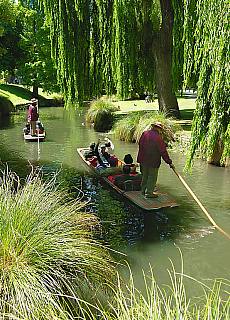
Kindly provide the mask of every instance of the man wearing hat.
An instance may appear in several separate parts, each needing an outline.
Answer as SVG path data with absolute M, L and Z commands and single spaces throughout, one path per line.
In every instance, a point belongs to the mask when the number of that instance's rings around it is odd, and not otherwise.
M 32 98 L 30 102 L 30 103 L 28 111 L 28 121 L 30 124 L 30 134 L 32 135 L 36 135 L 36 121 L 38 120 L 39 114 L 38 116 L 38 111 L 37 104 L 38 100 L 34 98 Z
M 172 168 L 175 166 L 173 165 L 166 148 L 166 145 L 161 135 L 163 127 L 160 122 L 155 122 L 157 123 L 152 124 L 150 129 L 143 132 L 141 137 L 139 141 L 139 149 L 137 158 L 137 162 L 140 163 L 140 167 L 142 175 L 141 191 L 145 198 L 154 198 L 158 196 L 153 192 L 156 185 L 158 175 L 158 171 L 161 163 L 161 156 L 168 165 Z

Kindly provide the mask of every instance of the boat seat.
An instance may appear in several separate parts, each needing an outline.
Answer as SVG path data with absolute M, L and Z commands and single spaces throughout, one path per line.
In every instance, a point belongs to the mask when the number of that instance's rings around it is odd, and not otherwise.
M 129 191 L 137 191 L 141 190 L 141 183 L 142 175 L 140 174 L 123 174 L 119 175 L 115 175 L 114 179 L 113 183 L 122 190 Z M 110 180 L 111 182 L 111 179 Z

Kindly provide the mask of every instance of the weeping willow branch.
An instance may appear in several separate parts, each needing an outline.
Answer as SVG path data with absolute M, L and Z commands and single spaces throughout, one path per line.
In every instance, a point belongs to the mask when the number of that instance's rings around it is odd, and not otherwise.
M 230 88 L 229 71 L 230 45 L 229 22 L 230 15 L 227 1 L 222 0 L 199 0 L 196 7 L 197 23 L 194 32 L 194 46 L 192 38 L 187 56 L 193 57 L 194 66 L 188 73 L 188 78 L 192 71 L 198 75 L 197 90 L 198 88 L 197 107 L 194 117 L 192 129 L 192 139 L 190 153 L 186 164 L 190 167 L 197 148 L 202 148 L 205 156 L 208 161 L 217 164 L 224 164 L 230 156 L 230 143 L 229 134 L 230 112 L 229 106 Z M 219 155 L 219 163 L 215 163 L 214 159 L 216 150 L 218 145 L 223 145 L 218 149 Z M 194 7 L 187 8 L 187 14 L 193 15 Z

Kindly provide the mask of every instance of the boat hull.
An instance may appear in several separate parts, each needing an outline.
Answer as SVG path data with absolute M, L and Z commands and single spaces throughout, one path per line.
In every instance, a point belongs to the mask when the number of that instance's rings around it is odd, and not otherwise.
M 42 134 L 38 134 L 40 135 L 33 136 L 29 134 L 25 134 L 24 132 L 24 140 L 30 142 L 39 142 L 44 141 L 44 140 L 46 136 L 45 132 Z
M 84 153 L 89 150 L 87 149 L 89 148 L 78 148 L 77 151 L 79 155 L 90 171 L 97 173 L 100 178 L 101 179 L 114 190 L 118 193 L 123 197 L 142 209 L 147 211 L 158 210 L 162 208 L 171 208 L 179 206 L 171 196 L 164 192 L 158 191 L 155 193 L 159 196 L 156 198 L 149 198 L 147 199 L 142 195 L 140 190 L 138 191 L 135 190 L 131 191 L 126 191 L 121 189 L 112 182 L 105 176 L 101 176 L 99 172 L 97 172 L 96 168 L 88 161 L 84 158 Z

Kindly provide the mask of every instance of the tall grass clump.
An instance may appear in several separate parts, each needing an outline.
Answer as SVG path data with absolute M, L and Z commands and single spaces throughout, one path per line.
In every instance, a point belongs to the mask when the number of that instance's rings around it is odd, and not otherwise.
M 163 127 L 163 135 L 165 142 L 174 141 L 174 133 L 181 128 L 177 125 L 176 125 L 173 119 L 166 118 L 164 114 L 159 112 L 149 112 L 143 113 L 142 111 L 138 113 L 133 113 L 124 117 L 124 118 L 120 120 L 115 124 L 114 129 L 115 136 L 121 140 L 128 142 L 138 142 L 141 136 L 144 131 L 149 129 L 152 123 L 161 122 Z
M 185 275 L 176 273 L 174 268 L 169 272 L 170 284 L 167 286 L 159 286 L 156 281 L 152 270 L 150 267 L 150 275 L 146 276 L 143 272 L 143 280 L 145 284 L 145 290 L 140 291 L 135 286 L 133 277 L 130 270 L 130 280 L 126 285 L 118 276 L 118 287 L 115 293 L 114 303 L 112 304 L 109 316 L 104 313 L 104 319 L 115 320 L 131 320 L 135 319 L 142 320 L 161 320 L 159 319 L 171 320 L 228 320 L 230 313 L 230 303 L 229 292 L 225 292 L 224 286 L 230 288 L 230 283 L 225 281 L 215 281 L 211 287 L 190 278 L 191 281 L 194 281 L 193 285 L 201 287 L 204 293 L 202 297 L 196 298 L 196 302 L 188 298 L 184 282 Z M 221 297 L 225 294 L 225 298 Z
M 94 125 L 94 129 L 95 131 L 104 132 L 108 131 L 112 128 L 114 121 L 115 115 L 114 117 L 114 112 L 119 110 L 118 109 L 117 107 L 116 107 L 111 103 L 107 101 L 101 100 L 96 100 L 91 102 L 90 107 L 86 115 L 86 122 L 95 124 Z
M 97 297 L 97 292 L 103 293 L 108 284 L 112 286 L 114 275 L 114 267 L 108 251 L 93 238 L 92 231 L 98 223 L 95 216 L 81 212 L 82 204 L 78 201 L 70 201 L 63 192 L 58 191 L 53 180 L 45 183 L 37 176 L 32 175 L 28 177 L 23 185 L 15 174 L 7 172 L 2 172 L 0 180 L 0 275 L 1 279 L 0 288 L 0 319 L 70 319 L 79 315 L 79 309 L 83 313 L 82 301 L 94 301 Z M 87 300 L 90 296 L 92 300 Z
M 12 112 L 14 111 L 14 106 L 13 104 L 7 97 L 0 95 L 0 117 L 3 116 L 7 116 Z
M 121 119 L 116 122 L 113 129 L 114 129 L 114 133 L 115 137 L 120 139 L 121 141 L 130 142 L 135 142 L 134 134 L 135 132 L 141 117 L 141 113 L 137 112 L 136 113 L 132 113 L 129 115 L 125 116 Z
M 94 100 L 90 105 L 90 107 L 86 115 L 86 122 L 90 123 L 94 123 L 94 130 L 102 132 L 109 131 L 112 127 L 114 120 L 114 112 L 118 110 L 119 109 L 110 103 L 110 102 L 102 100 Z

